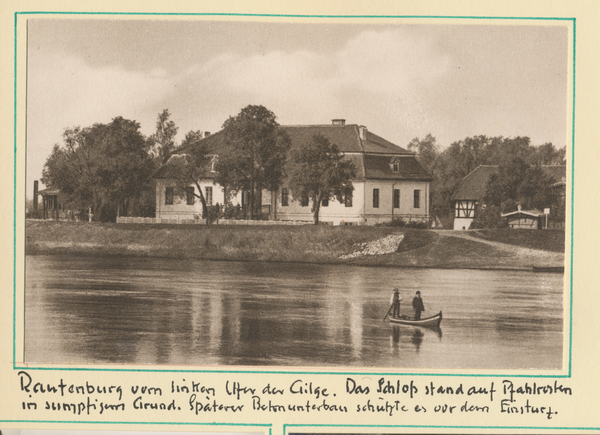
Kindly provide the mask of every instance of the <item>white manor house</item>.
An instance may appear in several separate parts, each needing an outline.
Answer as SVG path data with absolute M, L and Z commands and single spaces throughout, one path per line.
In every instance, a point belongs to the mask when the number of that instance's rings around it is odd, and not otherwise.
M 432 178 L 416 159 L 415 154 L 392 143 L 372 133 L 365 126 L 346 124 L 344 119 L 334 119 L 331 124 L 317 125 L 279 126 L 290 136 L 292 148 L 312 139 L 314 135 L 320 134 L 336 145 L 345 158 L 353 162 L 357 170 L 353 180 L 354 192 L 341 203 L 336 200 L 324 201 L 320 209 L 319 222 L 335 225 L 368 225 L 400 219 L 407 221 L 429 221 L 429 191 Z M 156 186 L 156 222 L 197 221 L 202 219 L 202 203 L 191 194 L 195 186 L 191 183 L 184 198 L 175 194 L 175 183 L 173 171 L 178 166 L 173 162 L 182 157 L 175 153 L 155 174 Z M 259 196 L 263 216 L 269 220 L 284 221 L 314 221 L 309 200 L 293 199 L 290 190 L 285 183 L 276 191 L 263 191 Z M 247 206 L 248 195 L 242 192 L 225 197 L 226 189 L 215 182 L 216 174 L 214 169 L 219 150 L 225 147 L 225 134 L 221 131 L 213 135 L 205 134 L 205 139 L 215 157 L 199 182 L 208 206 Z

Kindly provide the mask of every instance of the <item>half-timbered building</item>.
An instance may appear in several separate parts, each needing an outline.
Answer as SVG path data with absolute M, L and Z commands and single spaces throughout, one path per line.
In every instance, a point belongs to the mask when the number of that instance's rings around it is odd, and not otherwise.
M 465 230 L 469 229 L 476 215 L 478 205 L 483 205 L 483 199 L 485 195 L 489 179 L 494 174 L 498 172 L 498 165 L 480 165 L 465 177 L 452 197 L 454 208 L 454 230 Z M 550 166 L 541 166 L 546 175 L 554 180 L 561 180 L 552 185 L 553 190 L 555 195 L 561 195 L 564 201 L 566 166 L 562 165 L 554 165 Z

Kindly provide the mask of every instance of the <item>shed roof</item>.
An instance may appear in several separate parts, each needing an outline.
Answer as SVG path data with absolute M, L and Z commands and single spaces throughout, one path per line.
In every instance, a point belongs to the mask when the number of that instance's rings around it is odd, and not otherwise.
M 59 195 L 60 193 L 60 189 L 56 188 L 48 187 L 50 188 L 47 188 L 37 192 L 39 195 L 46 196 L 52 196 Z
M 544 214 L 544 213 L 536 209 L 532 209 L 534 210 L 518 210 L 504 214 L 505 213 L 501 213 L 502 218 L 503 217 L 509 217 L 522 215 L 527 216 L 536 217 L 536 218 Z

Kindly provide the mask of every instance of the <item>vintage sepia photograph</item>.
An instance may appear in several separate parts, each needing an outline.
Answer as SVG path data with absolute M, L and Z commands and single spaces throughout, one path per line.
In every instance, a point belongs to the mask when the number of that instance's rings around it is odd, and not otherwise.
M 573 88 L 570 28 L 566 22 L 382 19 L 369 22 L 325 20 L 235 20 L 212 17 L 75 16 L 30 17 L 26 30 L 26 147 L 25 298 L 23 361 L 28 364 L 140 364 L 213 367 L 366 368 L 465 370 L 564 370 L 568 334 L 571 212 L 572 134 L 570 96 Z

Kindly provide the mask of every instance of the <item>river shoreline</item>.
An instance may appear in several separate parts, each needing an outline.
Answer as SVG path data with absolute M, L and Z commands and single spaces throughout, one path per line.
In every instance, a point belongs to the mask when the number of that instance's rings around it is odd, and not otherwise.
M 492 234 L 443 230 L 415 230 L 391 227 L 373 227 L 283 226 L 261 227 L 202 226 L 86 223 L 42 221 L 26 221 L 26 255 L 64 255 L 166 258 L 197 260 L 350 265 L 355 266 L 378 267 L 533 271 L 533 267 L 564 267 L 565 253 L 560 251 L 561 234 L 548 231 L 520 230 L 515 241 L 515 232 Z M 508 239 L 511 243 L 503 243 L 502 238 Z

